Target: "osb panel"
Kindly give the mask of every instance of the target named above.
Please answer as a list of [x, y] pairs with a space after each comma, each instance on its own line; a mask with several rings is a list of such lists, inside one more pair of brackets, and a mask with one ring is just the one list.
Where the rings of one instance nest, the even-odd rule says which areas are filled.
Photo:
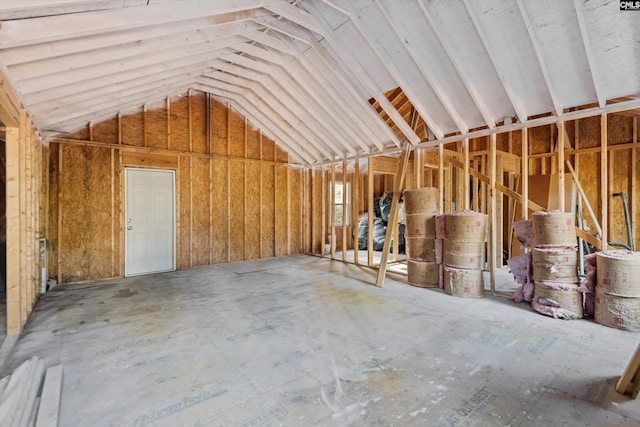
[[166, 100], [147, 105], [147, 110], [145, 114], [145, 123], [144, 123], [146, 138], [146, 146], [155, 148], [168, 149], [167, 138], [168, 129], [167, 124], [167, 119]]
[[[578, 179], [594, 212], [600, 221], [601, 217], [600, 188], [600, 153], [584, 153], [579, 155], [579, 166], [577, 171]], [[583, 203], [583, 211], [582, 213], [583, 219], [589, 226], [591, 234], [596, 234], [595, 228]], [[580, 144], [582, 147], [582, 139]]]
[[193, 159], [182, 155], [179, 159], [179, 173], [178, 181], [176, 185], [177, 189], [177, 198], [179, 201], [179, 208], [178, 212], [179, 218], [179, 227], [177, 231], [179, 238], [179, 244], [177, 248], [177, 269], [185, 269], [190, 267], [191, 247], [190, 223], [191, 219], [190, 215], [191, 211], [190, 182], [190, 163]]
[[192, 266], [208, 265], [210, 254], [210, 232], [209, 228], [210, 220], [209, 173], [209, 160], [207, 159], [193, 157], [191, 160], [192, 164], [191, 177], [192, 201], [192, 233], [191, 254]]
[[263, 135], [262, 140], [262, 159], [264, 160], [271, 161], [275, 161], [275, 143], [270, 139]]
[[114, 251], [113, 255], [114, 265], [114, 276], [123, 276], [124, 272], [121, 268], [123, 260], [120, 258], [120, 254], [125, 252], [122, 249], [124, 238], [124, 229], [123, 216], [121, 219], [121, 206], [124, 206], [123, 200], [124, 194], [124, 184], [120, 179], [120, 166], [119, 154], [117, 150], [113, 150], [113, 167], [112, 171], [113, 175], [114, 201], [113, 216], [113, 225]]
[[304, 241], [303, 250], [305, 254], [311, 252], [313, 243], [312, 240], [312, 215], [313, 217], [312, 208], [312, 197], [311, 170], [304, 170], [302, 185], [304, 189], [303, 213]]
[[210, 109], [211, 119], [211, 148], [212, 154], [223, 156], [227, 156], [228, 152], [227, 141], [228, 128], [227, 123], [227, 115], [230, 113], [225, 104], [211, 97]]
[[622, 143], [628, 143], [633, 141], [633, 117], [625, 116], [617, 114], [610, 114], [608, 117], [608, 144], [612, 145]]
[[247, 134], [247, 158], [254, 159], [260, 159], [260, 135], [258, 130], [249, 124]]
[[509, 152], [508, 135], [508, 133], [498, 133], [496, 137], [496, 149], [502, 151]]
[[228, 213], [228, 181], [227, 177], [228, 167], [228, 162], [225, 160], [212, 160], [212, 197], [213, 201], [212, 208], [213, 228], [212, 226], [213, 235], [211, 245], [212, 259], [213, 263], [223, 263], [227, 262], [228, 254], [228, 230], [227, 226], [229, 218]]
[[288, 251], [288, 246], [287, 223], [288, 219], [287, 202], [287, 167], [283, 166], [275, 166], [275, 255], [280, 256], [287, 255]]
[[245, 120], [240, 114], [233, 110], [230, 110], [231, 115], [230, 116], [230, 156], [233, 158], [245, 158]]
[[579, 148], [587, 148], [598, 147], [601, 145], [600, 126], [600, 119], [599, 115], [594, 117], [591, 117], [580, 120], [579, 127]]
[[89, 131], [88, 126], [84, 126], [74, 131], [69, 134], [69, 138], [73, 139], [88, 140], [89, 138]]
[[230, 162], [230, 261], [232, 262], [244, 260], [244, 254], [245, 210], [244, 181], [245, 165], [241, 162]]
[[202, 92], [196, 91], [191, 93], [190, 97], [191, 113], [192, 139], [192, 151], [203, 154], [207, 153], [207, 122], [206, 101], [207, 95]]
[[170, 140], [169, 145], [171, 149], [183, 151], [190, 151], [189, 136], [189, 99], [185, 96], [177, 96], [170, 99]]
[[[569, 121], [565, 122], [566, 137], [565, 144], [565, 148], [567, 149], [572, 148], [570, 149], [575, 149], [575, 120], [573, 121]], [[568, 160], [568, 158], [565, 159]]]
[[256, 259], [260, 258], [260, 228], [258, 224], [260, 224], [260, 212], [261, 208], [260, 201], [260, 180], [261, 174], [260, 165], [255, 163], [246, 163], [246, 194], [245, 198], [246, 208], [246, 219], [245, 223], [246, 231], [245, 249], [246, 259]]
[[551, 152], [550, 146], [550, 142], [551, 134], [550, 126], [540, 126], [529, 129], [529, 155], [547, 153]]
[[115, 144], [118, 143], [118, 121], [117, 117], [114, 117], [93, 125], [93, 141], [97, 141], [102, 142]]
[[313, 169], [309, 171], [310, 178], [309, 179], [311, 205], [309, 205], [310, 212], [309, 217], [309, 222], [311, 229], [311, 238], [309, 242], [310, 252], [312, 253], [316, 253], [320, 252], [320, 243], [322, 240], [322, 208], [321, 204], [322, 200], [321, 188], [321, 173], [319, 169]]
[[288, 163], [289, 162], [289, 158], [287, 152], [286, 152], [278, 146], [276, 144], [276, 161], [284, 163]]
[[275, 179], [274, 170], [275, 166], [267, 165], [262, 165], [262, 231], [261, 240], [262, 254], [263, 258], [275, 256]]
[[84, 280], [111, 277], [111, 196], [111, 179], [110, 150], [94, 147], [62, 146], [63, 163], [59, 185], [63, 188], [60, 201], [62, 218], [61, 243], [62, 250], [60, 254], [62, 278], [63, 283]]
[[142, 111], [141, 111], [121, 116], [121, 121], [122, 143], [127, 145], [140, 146], [144, 146], [144, 116]]
[[302, 234], [301, 230], [302, 224], [302, 179], [301, 175], [302, 171], [298, 169], [290, 169], [290, 199], [291, 213], [290, 224], [291, 246], [291, 253], [295, 254], [303, 252], [302, 245]]
[[49, 147], [49, 178], [48, 217], [48, 228], [46, 237], [50, 240], [50, 249], [49, 254], [53, 257], [49, 258], [48, 269], [49, 278], [57, 278], [58, 272], [58, 268], [57, 257], [53, 255], [58, 253], [58, 202], [59, 180], [59, 155], [60, 145], [52, 143]]
[[631, 183], [634, 178], [630, 176], [632, 167], [631, 160], [631, 150], [626, 150], [612, 151], [608, 152], [608, 156], [614, 156], [608, 160], [613, 161], [613, 169], [609, 169], [609, 180], [611, 180], [611, 190], [609, 193], [609, 209], [608, 209], [611, 227], [608, 233], [608, 240], [614, 242], [628, 243], [626, 224], [623, 205], [621, 197], [612, 197], [616, 193], [625, 192], [629, 203], [631, 191]]
[[521, 156], [522, 154], [522, 130], [512, 131], [512, 154], [515, 154]]

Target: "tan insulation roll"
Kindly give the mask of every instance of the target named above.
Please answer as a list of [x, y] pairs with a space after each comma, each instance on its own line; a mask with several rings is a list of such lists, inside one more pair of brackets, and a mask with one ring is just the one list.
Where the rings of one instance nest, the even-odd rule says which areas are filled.
[[577, 244], [574, 217], [573, 213], [566, 213], [558, 211], [552, 211], [550, 212], [537, 212], [532, 215], [533, 241], [534, 246], [576, 246]]
[[405, 215], [405, 226], [406, 224], [405, 232], [407, 237], [426, 237], [435, 238], [436, 234], [435, 213], [420, 213], [418, 214], [409, 214]]
[[607, 251], [597, 252], [597, 289], [600, 289], [606, 293], [629, 297], [640, 297], [640, 252], [635, 252], [624, 250], [613, 250]]
[[532, 301], [532, 309], [542, 314], [556, 318], [569, 319], [577, 319], [583, 317], [583, 294], [579, 291], [577, 286], [571, 286], [567, 284], [563, 284], [563, 289], [556, 287], [552, 287], [540, 282], [534, 282], [534, 295]]
[[452, 296], [471, 298], [478, 298], [484, 296], [484, 290], [482, 270], [457, 269], [444, 265], [444, 292]]
[[406, 255], [408, 259], [420, 261], [436, 262], [435, 242], [433, 238], [417, 237], [408, 237], [406, 240]]
[[416, 189], [404, 190], [403, 195], [406, 214], [425, 213], [433, 213], [438, 212], [438, 189], [434, 187], [425, 187]]
[[443, 246], [443, 263], [448, 266], [469, 269], [478, 269], [483, 267], [483, 242], [469, 242], [444, 239]]
[[432, 262], [427, 262], [408, 260], [407, 262], [408, 282], [414, 286], [425, 287], [439, 287], [440, 270], [441, 266]]
[[484, 242], [486, 238], [487, 222], [487, 215], [473, 211], [465, 210], [445, 215], [445, 238], [448, 239], [469, 242]]
[[632, 332], [640, 332], [640, 298], [627, 297], [609, 294], [604, 291], [600, 288], [596, 286], [595, 297], [595, 309], [594, 316], [597, 323], [607, 326], [625, 330]]
[[577, 252], [576, 248], [566, 247], [564, 248], [532, 248], [532, 254], [533, 276], [534, 280], [543, 281], [575, 283], [579, 281], [577, 270]]

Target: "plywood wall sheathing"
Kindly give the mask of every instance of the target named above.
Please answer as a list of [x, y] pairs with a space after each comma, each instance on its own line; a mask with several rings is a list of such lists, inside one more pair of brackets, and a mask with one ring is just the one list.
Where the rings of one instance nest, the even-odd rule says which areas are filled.
[[46, 209], [49, 186], [43, 184], [42, 173], [44, 168], [43, 161], [46, 150], [35, 130], [29, 116], [23, 109], [18, 112], [18, 122], [13, 126], [7, 126], [5, 132], [6, 140], [5, 147], [6, 229], [6, 331], [8, 335], [18, 334], [32, 311], [40, 292], [40, 272], [39, 239], [45, 235], [46, 228], [42, 225], [48, 222]]
[[[193, 91], [116, 116], [104, 122], [85, 127], [73, 136], [87, 136], [84, 140], [57, 138], [53, 153], [49, 158], [50, 210], [48, 221], [51, 225], [53, 256], [61, 262], [50, 271], [65, 283], [123, 275], [123, 232], [122, 221], [124, 185], [121, 177], [125, 166], [171, 169], [176, 170], [176, 265], [178, 269], [210, 264], [284, 255], [304, 251], [303, 194], [306, 190], [301, 169], [294, 170], [282, 163], [289, 156], [228, 106], [199, 92]], [[82, 239], [74, 239], [70, 225], [84, 223]], [[37, 218], [32, 218], [33, 226], [38, 227]], [[89, 209], [78, 208], [86, 203]], [[100, 218], [100, 211], [109, 219]], [[106, 186], [99, 190], [100, 182]]]

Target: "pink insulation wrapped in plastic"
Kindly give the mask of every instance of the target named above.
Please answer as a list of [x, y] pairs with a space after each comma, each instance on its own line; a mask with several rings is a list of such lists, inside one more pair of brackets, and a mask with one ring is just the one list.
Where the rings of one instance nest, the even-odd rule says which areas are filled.
[[531, 253], [526, 253], [510, 259], [508, 261], [511, 272], [514, 276], [517, 283], [523, 285], [512, 295], [512, 299], [516, 302], [531, 302], [533, 296], [534, 284], [533, 286], [532, 267], [532, 258]]
[[595, 312], [595, 298], [596, 276], [597, 267], [596, 269], [597, 260], [596, 253], [585, 256], [584, 260], [587, 274], [585, 278], [583, 278], [580, 284], [580, 289], [584, 294], [584, 312], [585, 316], [593, 317]]
[[435, 231], [436, 239], [443, 239], [445, 238], [446, 230], [446, 217], [444, 214], [440, 214], [435, 216]]
[[533, 235], [532, 220], [521, 220], [523, 221], [513, 222], [512, 226], [518, 240], [524, 248], [529, 248], [533, 247]]

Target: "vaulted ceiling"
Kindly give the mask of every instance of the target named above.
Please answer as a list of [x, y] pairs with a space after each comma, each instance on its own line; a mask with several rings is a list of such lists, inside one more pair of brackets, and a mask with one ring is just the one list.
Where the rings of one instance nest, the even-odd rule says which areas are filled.
[[260, 0], [4, 0], [0, 1], [0, 63], [42, 135], [65, 133], [157, 100], [193, 89], [207, 92], [231, 104], [291, 155], [293, 162], [313, 164], [371, 154], [401, 146], [407, 141], [413, 144], [513, 122], [525, 123], [533, 116], [544, 114], [560, 115], [573, 108], [592, 104], [601, 108], [622, 98], [636, 100], [640, 92], [640, 12], [620, 11], [618, 0], [313, 0], [282, 1]]

